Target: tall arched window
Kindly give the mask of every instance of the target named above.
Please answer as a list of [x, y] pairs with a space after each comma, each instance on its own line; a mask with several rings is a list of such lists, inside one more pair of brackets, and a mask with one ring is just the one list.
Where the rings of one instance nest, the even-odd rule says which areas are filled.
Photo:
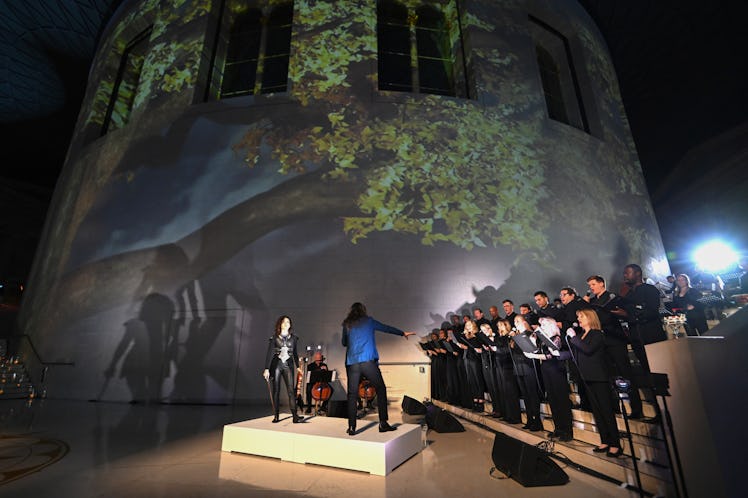
[[416, 38], [418, 77], [418, 87], [420, 92], [455, 96], [453, 61], [451, 51], [449, 33], [443, 13], [431, 6], [420, 6], [416, 11]]
[[560, 71], [552, 56], [546, 49], [539, 45], [535, 46], [540, 75], [548, 112], [550, 118], [567, 124], [569, 120], [567, 116], [561, 85]]
[[378, 2], [377, 10], [378, 18], [377, 28], [378, 48], [378, 71], [379, 89], [383, 90], [404, 91], [413, 91], [413, 80], [411, 58], [411, 34], [407, 8], [399, 3], [387, 0]]
[[428, 4], [424, 3], [413, 10], [398, 2], [391, 0], [381, 0], [377, 2], [378, 74], [378, 86], [380, 90], [401, 91], [455, 96], [457, 94], [455, 82], [455, 56], [450, 40], [450, 27], [445, 16], [442, 3]]
[[561, 122], [568, 124], [582, 130], [589, 132], [589, 126], [586, 115], [579, 85], [575, 71], [568, 39], [561, 33], [537, 18], [530, 16], [531, 31], [533, 39], [541, 81], [549, 118]]
[[264, 11], [257, 8], [243, 9], [235, 7], [239, 12], [231, 13], [230, 27], [220, 88], [220, 98], [225, 98], [245, 95], [260, 94], [286, 91], [287, 85], [293, 11], [293, 2], [288, 2], [272, 8], [268, 7]]
[[123, 52], [112, 94], [106, 113], [101, 133], [103, 135], [110, 131], [124, 127], [129, 120], [147, 52], [149, 38], [152, 30], [150, 26], [130, 41]]

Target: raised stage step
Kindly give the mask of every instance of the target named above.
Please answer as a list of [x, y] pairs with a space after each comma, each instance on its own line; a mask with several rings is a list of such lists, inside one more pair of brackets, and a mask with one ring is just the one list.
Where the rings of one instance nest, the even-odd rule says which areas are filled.
[[307, 418], [304, 423], [292, 424], [291, 414], [281, 414], [281, 422], [273, 424], [271, 416], [248, 420], [224, 426], [222, 450], [276, 458], [289, 462], [308, 463], [366, 472], [384, 476], [390, 473], [398, 466], [421, 450], [421, 426], [413, 424], [399, 424], [396, 431], [379, 433], [377, 421], [360, 420], [356, 436], [346, 435], [347, 419], [317, 416]]

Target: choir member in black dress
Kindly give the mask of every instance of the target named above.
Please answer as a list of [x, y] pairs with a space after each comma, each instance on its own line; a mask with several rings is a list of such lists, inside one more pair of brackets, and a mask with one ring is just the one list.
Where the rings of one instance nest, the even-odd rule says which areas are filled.
[[604, 340], [599, 319], [595, 311], [591, 309], [579, 309], [577, 313], [577, 320], [584, 333], [577, 335], [573, 328], [567, 329], [567, 338], [573, 349], [573, 355], [583, 379], [587, 387], [596, 426], [600, 435], [601, 444], [595, 448], [593, 452], [606, 452], [607, 456], [614, 457], [619, 457], [622, 453], [619, 434], [615, 416], [615, 408], [611, 394], [612, 387], [605, 364]]
[[567, 377], [566, 360], [571, 358], [568, 348], [561, 340], [560, 331], [555, 320], [550, 317], [540, 317], [539, 322], [539, 328], [536, 333], [542, 334], [554, 344], [556, 350], [547, 345], [541, 346], [541, 353], [545, 358], [541, 363], [541, 369], [554, 424], [554, 431], [548, 435], [552, 438], [557, 438], [562, 441], [569, 441], [573, 438], [572, 425], [572, 405], [569, 396], [570, 392]]
[[503, 417], [502, 402], [502, 398], [496, 373], [494, 352], [498, 350], [498, 345], [494, 339], [494, 333], [490, 323], [483, 323], [480, 327], [480, 336], [482, 339], [484, 351], [481, 355], [483, 374], [487, 390], [491, 398], [492, 410], [489, 415], [495, 418]]
[[[540, 406], [539, 383], [533, 360], [526, 357], [520, 348], [512, 341], [510, 345], [512, 356], [522, 398], [524, 398], [527, 421], [523, 428], [532, 431], [541, 431], [543, 428], [540, 416]], [[525, 318], [520, 315], [516, 315], [514, 321], [517, 331], [515, 335], [524, 334], [531, 337], [533, 333]]]
[[465, 350], [467, 373], [470, 388], [474, 411], [482, 412], [484, 407], [484, 394], [486, 390], [482, 370], [481, 356], [482, 352], [482, 346], [476, 337], [479, 331], [475, 321], [469, 320], [465, 322], [464, 333], [464, 338], [467, 342], [469, 346]]
[[511, 337], [513, 334], [511, 324], [505, 320], [499, 320], [497, 323], [497, 335], [498, 349], [495, 355], [498, 363], [497, 374], [497, 378], [500, 383], [500, 389], [504, 403], [502, 412], [505, 422], [513, 424], [517, 424], [521, 422], [521, 411], [517, 380], [515, 374], [510, 345]]

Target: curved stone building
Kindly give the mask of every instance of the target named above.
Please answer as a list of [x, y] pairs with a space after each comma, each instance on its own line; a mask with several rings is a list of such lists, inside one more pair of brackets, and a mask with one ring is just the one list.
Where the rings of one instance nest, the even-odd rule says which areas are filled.
[[[264, 398], [266, 391], [261, 375], [267, 341], [278, 315], [289, 314], [304, 346], [322, 346], [331, 366], [344, 373], [340, 325], [352, 301], [363, 301], [378, 320], [425, 334], [453, 312], [512, 299], [519, 305], [540, 288], [554, 296], [563, 285], [584, 286], [587, 275], [601, 273], [615, 290], [623, 264], [636, 261], [655, 279], [669, 271], [606, 45], [585, 11], [575, 1], [539, 0], [336, 0], [144, 0], [123, 2], [102, 36], [64, 171], [60, 178], [22, 312], [21, 325], [45, 360], [70, 364], [54, 366], [48, 376], [49, 396], [89, 399], [231, 402]], [[424, 360], [415, 343], [384, 335], [378, 339], [383, 362], [413, 367]], [[390, 379], [395, 397], [408, 375], [395, 372]]]

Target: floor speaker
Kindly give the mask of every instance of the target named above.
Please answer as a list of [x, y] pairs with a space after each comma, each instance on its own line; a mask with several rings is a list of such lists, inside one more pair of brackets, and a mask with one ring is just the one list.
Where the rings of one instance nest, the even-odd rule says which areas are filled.
[[422, 403], [406, 395], [403, 399], [402, 404], [402, 409], [406, 414], [413, 415], [424, 415], [427, 413], [426, 406]]
[[426, 421], [429, 428], [439, 433], [465, 432], [464, 426], [453, 416], [448, 412], [434, 405], [427, 406]]
[[330, 399], [328, 403], [327, 417], [331, 417], [344, 418], [348, 419], [347, 406], [347, 400], [334, 400]]
[[496, 468], [503, 473], [526, 487], [562, 485], [569, 481], [569, 477], [546, 453], [535, 447], [501, 433], [496, 433], [492, 454], [493, 461]]

